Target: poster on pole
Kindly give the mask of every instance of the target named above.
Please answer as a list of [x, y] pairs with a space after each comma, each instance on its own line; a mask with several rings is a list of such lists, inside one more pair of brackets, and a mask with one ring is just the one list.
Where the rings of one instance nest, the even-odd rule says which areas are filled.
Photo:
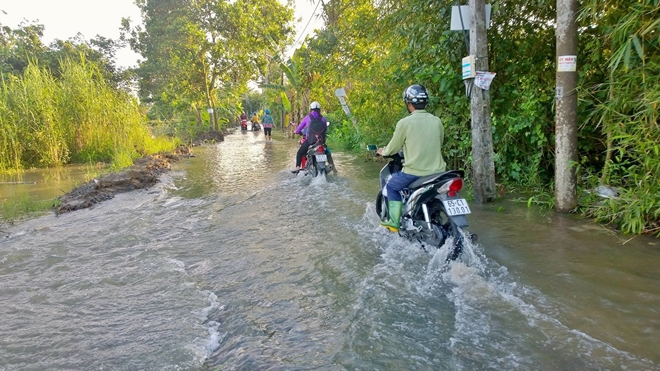
[[559, 72], [574, 72], [576, 71], [577, 61], [577, 56], [575, 55], [567, 55], [558, 57], [557, 70]]
[[477, 71], [476, 74], [474, 83], [478, 87], [485, 90], [489, 90], [489, 88], [496, 74], [496, 73], [485, 71]]

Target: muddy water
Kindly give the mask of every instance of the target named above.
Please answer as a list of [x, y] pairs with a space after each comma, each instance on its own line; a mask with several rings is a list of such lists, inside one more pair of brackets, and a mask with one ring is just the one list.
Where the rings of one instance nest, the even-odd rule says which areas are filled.
[[195, 150], [196, 157], [180, 162], [153, 189], [118, 195], [113, 201], [57, 217], [49, 215], [7, 228], [0, 243], [0, 370], [603, 370], [659, 370], [660, 297], [659, 248], [655, 239], [636, 238], [623, 244], [617, 236], [590, 223], [551, 213], [535, 212], [511, 201], [482, 206], [472, 204], [471, 231], [479, 233], [479, 242], [469, 247], [462, 261], [446, 266], [443, 248], [426, 252], [378, 228], [373, 206], [379, 166], [342, 153], [335, 153], [340, 175], [312, 181], [289, 173], [296, 147], [276, 133], [274, 141], [265, 143], [261, 132], [230, 135], [225, 142]]
[[0, 174], [0, 202], [17, 202], [18, 200], [45, 201], [53, 200], [84, 182], [89, 181], [102, 172], [108, 171], [106, 166], [78, 165], [67, 165], [67, 166], [49, 169], [30, 169], [19, 173], [9, 174]]

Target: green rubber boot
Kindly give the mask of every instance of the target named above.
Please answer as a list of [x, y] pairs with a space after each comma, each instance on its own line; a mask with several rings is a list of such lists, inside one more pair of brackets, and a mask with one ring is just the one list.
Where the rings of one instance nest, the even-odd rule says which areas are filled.
[[398, 232], [400, 225], [400, 221], [402, 210], [402, 201], [388, 201], [388, 208], [390, 220], [380, 222], [380, 225], [387, 228], [393, 232]]

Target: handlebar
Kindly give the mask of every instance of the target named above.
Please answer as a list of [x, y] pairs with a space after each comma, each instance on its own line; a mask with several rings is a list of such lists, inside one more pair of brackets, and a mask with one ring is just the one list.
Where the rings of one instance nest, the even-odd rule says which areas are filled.
[[376, 145], [367, 145], [367, 151], [373, 152], [375, 157], [391, 158], [395, 161], [400, 161], [404, 158], [403, 155], [403, 151], [401, 150], [398, 152], [391, 155], [385, 156], [381, 155], [377, 152], [379, 147]]

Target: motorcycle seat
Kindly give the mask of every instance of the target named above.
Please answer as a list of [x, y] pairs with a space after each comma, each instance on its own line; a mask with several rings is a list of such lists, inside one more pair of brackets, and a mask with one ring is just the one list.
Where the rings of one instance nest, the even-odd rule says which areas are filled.
[[433, 184], [444, 180], [461, 177], [462, 179], [464, 176], [464, 171], [460, 170], [451, 170], [449, 171], [443, 172], [421, 177], [417, 180], [410, 184], [407, 188], [411, 190], [430, 184]]
[[310, 145], [307, 152], [309, 154], [316, 153], [319, 147], [320, 146], [324, 144], [317, 144], [319, 143], [311, 145]]

